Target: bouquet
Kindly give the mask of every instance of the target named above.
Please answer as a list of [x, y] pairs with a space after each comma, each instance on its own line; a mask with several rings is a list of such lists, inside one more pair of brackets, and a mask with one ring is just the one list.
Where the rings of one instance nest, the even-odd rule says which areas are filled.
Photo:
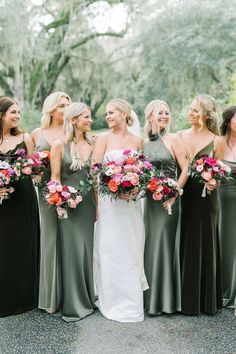
[[98, 181], [99, 191], [102, 196], [108, 195], [111, 199], [115, 199], [119, 198], [124, 194], [129, 194], [134, 191], [138, 194], [142, 189], [145, 182], [146, 175], [149, 174], [153, 166], [150, 162], [146, 160], [144, 155], [134, 152], [129, 149], [123, 151], [122, 161], [118, 162], [114, 161], [109, 161], [102, 164], [94, 164], [92, 168], [92, 173], [98, 176]]
[[47, 151], [36, 152], [30, 155], [26, 158], [22, 157], [26, 154], [24, 149], [19, 149], [17, 152], [19, 156], [16, 160], [14, 164], [14, 168], [15, 172], [18, 176], [22, 178], [26, 177], [31, 176], [35, 183], [37, 185], [41, 183], [41, 179], [44, 171], [47, 167], [49, 164], [50, 153]]
[[8, 162], [0, 160], [0, 188], [3, 188], [7, 190], [5, 190], [5, 194], [4, 196], [0, 196], [0, 203], [1, 205], [4, 199], [8, 199], [10, 194], [14, 192], [14, 188], [9, 185], [16, 180], [17, 180], [17, 177], [12, 167]]
[[[146, 180], [146, 184], [145, 191], [147, 195], [151, 195], [154, 200], [158, 201], [163, 200], [161, 201], [166, 201], [171, 198], [176, 196], [177, 194], [182, 195], [184, 190], [180, 188], [176, 180], [173, 179], [166, 176], [164, 172], [156, 169], [153, 169], [151, 178], [147, 181]], [[168, 205], [167, 208], [168, 215], [172, 215], [172, 212], [171, 205]]]
[[67, 219], [68, 217], [68, 211], [67, 213], [68, 208], [76, 208], [78, 204], [82, 201], [82, 197], [74, 187], [63, 185], [65, 186], [63, 186], [55, 181], [50, 180], [47, 184], [47, 186], [43, 189], [43, 193], [46, 200], [50, 206], [54, 206], [56, 209], [57, 214], [59, 219]]
[[198, 178], [200, 183], [203, 183], [204, 185], [201, 197], [206, 197], [206, 192], [210, 195], [210, 191], [207, 188], [206, 183], [207, 183], [213, 186], [217, 186], [217, 181], [223, 182], [222, 181], [228, 182], [231, 178], [231, 171], [230, 167], [223, 163], [221, 160], [210, 157], [208, 155], [204, 155], [197, 159], [194, 159], [190, 165], [188, 174], [192, 177]]

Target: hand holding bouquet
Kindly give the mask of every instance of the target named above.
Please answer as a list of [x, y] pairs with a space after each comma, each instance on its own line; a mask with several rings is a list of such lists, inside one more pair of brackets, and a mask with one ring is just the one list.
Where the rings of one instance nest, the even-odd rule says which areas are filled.
[[9, 185], [16, 180], [17, 180], [17, 176], [15, 174], [14, 170], [10, 164], [8, 162], [0, 160], [0, 204], [2, 204], [3, 200], [8, 199], [10, 194], [14, 192], [14, 188]]
[[135, 199], [139, 192], [141, 191], [143, 182], [145, 178], [145, 174], [149, 172], [152, 168], [152, 164], [146, 160], [144, 155], [134, 152], [129, 149], [123, 151], [122, 161], [118, 162], [114, 161], [109, 161], [105, 163], [101, 164], [95, 164], [92, 168], [93, 173], [98, 175], [99, 183], [99, 191], [102, 196], [109, 195], [111, 199], [117, 199], [117, 198], [126, 200]]
[[171, 204], [167, 202], [172, 198], [175, 198], [178, 194], [181, 195], [183, 194], [183, 190], [180, 188], [176, 180], [173, 179], [166, 176], [165, 173], [156, 169], [153, 169], [152, 175], [150, 179], [146, 182], [146, 186], [145, 191], [147, 195], [151, 195], [154, 200], [166, 202], [167, 211], [169, 215], [172, 215]]
[[76, 208], [78, 204], [82, 201], [82, 198], [74, 187], [68, 186], [63, 186], [55, 181], [50, 180], [47, 184], [47, 188], [46, 186], [43, 190], [43, 193], [46, 201], [47, 201], [50, 206], [54, 206], [56, 209], [57, 214], [59, 219], [64, 219], [68, 218], [68, 211], [67, 213], [68, 208]]
[[204, 184], [204, 185], [201, 197], [206, 197], [206, 190], [210, 195], [209, 185], [216, 189], [217, 185], [217, 182], [221, 182], [223, 181], [228, 182], [231, 177], [231, 171], [230, 167], [223, 163], [221, 160], [210, 157], [208, 155], [204, 155], [199, 158], [193, 160], [189, 167], [189, 173], [188, 173], [191, 177], [195, 177], [199, 179], [199, 182]]

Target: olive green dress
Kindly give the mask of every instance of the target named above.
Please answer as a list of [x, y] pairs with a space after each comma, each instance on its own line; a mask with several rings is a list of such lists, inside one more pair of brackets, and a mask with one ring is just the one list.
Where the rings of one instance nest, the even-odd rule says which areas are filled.
[[[144, 202], [145, 242], [145, 251], [144, 255], [145, 271], [149, 287], [144, 296], [145, 307], [150, 315], [156, 315], [163, 312], [168, 313], [172, 313], [177, 311], [181, 311], [180, 284], [179, 246], [179, 230], [178, 226], [179, 216], [179, 203], [177, 200], [172, 207], [172, 215], [168, 215], [167, 211], [163, 207], [162, 202], [153, 200], [149, 195]], [[149, 140], [144, 146], [144, 151], [146, 158], [150, 160], [157, 168], [168, 169], [168, 176], [176, 180], [177, 168], [177, 164], [170, 152], [165, 145], [162, 139], [159, 135], [152, 135]]]
[[[57, 239], [57, 216], [54, 208], [50, 208], [43, 196], [42, 190], [50, 179], [51, 175], [51, 170], [49, 165], [44, 174], [42, 184], [38, 189], [39, 204], [40, 212], [41, 245], [40, 260], [40, 271], [39, 294], [39, 298], [38, 307], [41, 309], [47, 310], [54, 313], [59, 307], [60, 303], [60, 298], [59, 294], [60, 292], [58, 278]], [[51, 147], [44, 137], [42, 129], [41, 134], [40, 141], [36, 148], [37, 151], [50, 151]]]
[[219, 201], [220, 211], [219, 228], [222, 272], [223, 292], [224, 306], [233, 308], [236, 304], [236, 233], [235, 222], [236, 214], [235, 210], [236, 204], [236, 162], [232, 162], [223, 160], [231, 169], [234, 179], [226, 184], [222, 184], [219, 189]]
[[[9, 199], [3, 201], [0, 205], [0, 317], [19, 314], [37, 307], [38, 295], [39, 251], [39, 221], [37, 197], [31, 178], [27, 178], [13, 183], [12, 187], [16, 190], [11, 194]], [[4, 154], [0, 152], [0, 160], [4, 160], [12, 163], [18, 156], [16, 153], [18, 149], [22, 149], [27, 150], [24, 140], [13, 149]]]
[[[96, 208], [93, 190], [81, 194], [83, 198], [82, 202], [74, 209], [68, 209], [68, 219], [59, 220], [59, 258], [61, 273], [62, 297], [61, 311], [63, 319], [68, 322], [80, 320], [90, 314], [94, 311], [94, 303], [95, 299], [94, 292], [93, 269], [93, 251], [94, 225], [96, 214]], [[76, 171], [69, 169], [72, 162], [69, 148], [65, 143], [64, 148], [64, 156], [62, 161], [61, 178], [62, 185], [72, 186], [78, 189], [80, 181], [86, 182], [87, 176], [87, 169], [88, 165]]]
[[[181, 230], [180, 251], [182, 290], [182, 309], [183, 313], [191, 315], [197, 315], [203, 312], [209, 314], [215, 314], [218, 309], [222, 307], [222, 293], [221, 282], [220, 259], [219, 247], [218, 224], [219, 207], [218, 206], [218, 194], [217, 190], [213, 191], [204, 198], [201, 196], [204, 185], [199, 183], [198, 179], [189, 177], [184, 189], [184, 193], [181, 199]], [[210, 154], [213, 149], [213, 140], [199, 152], [196, 157], [206, 154]]]

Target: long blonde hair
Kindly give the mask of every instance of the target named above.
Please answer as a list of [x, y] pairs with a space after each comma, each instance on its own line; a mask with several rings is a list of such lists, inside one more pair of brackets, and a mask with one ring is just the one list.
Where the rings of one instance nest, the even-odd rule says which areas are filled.
[[[157, 116], [159, 109], [161, 104], [164, 104], [167, 108], [170, 113], [170, 110], [168, 105], [165, 101], [161, 100], [151, 100], [147, 105], [144, 111], [146, 121], [144, 129], [146, 137], [148, 137], [151, 132], [151, 126], [149, 120], [149, 119], [152, 114], [156, 116]], [[166, 132], [169, 131], [170, 125], [170, 120], [167, 129], [165, 130]], [[160, 133], [159, 124], [157, 124], [158, 128], [158, 133]], [[170, 114], [170, 118], [171, 120], [171, 116]]]
[[54, 92], [45, 98], [43, 105], [41, 121], [41, 128], [46, 129], [44, 128], [49, 128], [52, 122], [52, 113], [57, 107], [61, 99], [61, 98], [66, 97], [64, 98], [68, 99], [69, 103], [71, 103], [71, 99], [70, 98], [66, 93], [62, 92]]
[[[77, 148], [77, 143], [75, 137], [75, 131], [74, 126], [72, 122], [72, 118], [76, 118], [79, 119], [79, 116], [87, 109], [91, 111], [91, 108], [84, 103], [80, 102], [75, 102], [66, 107], [64, 113], [64, 132], [66, 140], [66, 141], [70, 148], [70, 152], [72, 160], [72, 165], [71, 163], [70, 169], [75, 171], [81, 168], [82, 166], [82, 162], [78, 153]], [[91, 145], [95, 144], [94, 143], [94, 138], [87, 133], [84, 133], [84, 139]]]
[[129, 127], [130, 127], [133, 125], [135, 112], [132, 109], [131, 105], [126, 100], [118, 98], [117, 98], [110, 100], [107, 104], [107, 105], [109, 104], [113, 106], [118, 110], [123, 113], [126, 113], [126, 122]]
[[203, 127], [204, 123], [202, 119], [202, 118], [205, 114], [206, 118], [205, 122], [208, 129], [210, 131], [215, 134], [219, 135], [219, 131], [217, 121], [216, 103], [214, 98], [212, 96], [205, 94], [200, 94], [193, 99], [193, 101], [196, 101], [198, 106], [199, 116], [200, 116], [199, 121], [201, 127], [200, 129]]

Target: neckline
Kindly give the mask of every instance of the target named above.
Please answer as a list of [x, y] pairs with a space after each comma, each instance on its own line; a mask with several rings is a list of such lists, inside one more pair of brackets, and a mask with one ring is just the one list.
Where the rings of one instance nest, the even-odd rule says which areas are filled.
[[24, 143], [24, 140], [22, 140], [22, 141], [15, 145], [15, 147], [5, 152], [4, 152], [0, 150], [0, 154], [5, 155], [15, 150], [20, 144]]
[[160, 141], [166, 150], [169, 154], [172, 160], [176, 162], [175, 156], [174, 156], [166, 145], [163, 140], [163, 137], [161, 135], [157, 134], [158, 136], [158, 138], [156, 139], [151, 140], [150, 138], [150, 134], [149, 137], [149, 141], [153, 142], [156, 141]]
[[[211, 144], [214, 142], [215, 136], [209, 143], [204, 146], [195, 154], [191, 160], [191, 162], [205, 149]], [[190, 161], [190, 157], [188, 152], [186, 149], [187, 156], [188, 155]]]
[[131, 150], [129, 151], [137, 153], [138, 151], [135, 150], [130, 148], [125, 148], [123, 149], [115, 149], [107, 151], [106, 151], [104, 155], [105, 155], [111, 152], [120, 151]]

